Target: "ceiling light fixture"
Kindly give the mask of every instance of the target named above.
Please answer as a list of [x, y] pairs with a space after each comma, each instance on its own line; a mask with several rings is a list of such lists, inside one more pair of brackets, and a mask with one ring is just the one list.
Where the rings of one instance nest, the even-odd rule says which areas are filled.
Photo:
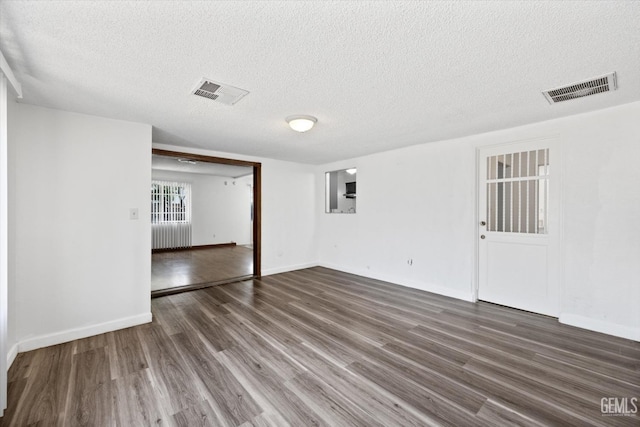
[[286, 118], [287, 122], [292, 129], [298, 132], [305, 132], [309, 130], [314, 126], [317, 121], [317, 118], [311, 116], [303, 115], [296, 115], [294, 116], [290, 116]]
[[193, 165], [197, 164], [197, 162], [193, 160], [189, 159], [185, 159], [179, 158], [176, 160], [181, 163], [185, 163]]

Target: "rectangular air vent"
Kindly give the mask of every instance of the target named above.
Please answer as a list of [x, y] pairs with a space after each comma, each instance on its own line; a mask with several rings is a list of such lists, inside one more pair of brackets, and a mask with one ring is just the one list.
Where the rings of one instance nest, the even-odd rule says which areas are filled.
[[199, 96], [222, 103], [226, 105], [233, 105], [249, 93], [248, 91], [222, 83], [216, 82], [210, 79], [203, 78], [194, 89], [192, 92], [195, 95]]
[[566, 86], [545, 91], [542, 92], [549, 103], [552, 104], [573, 99], [594, 95], [599, 93], [612, 91], [617, 89], [616, 73], [614, 72], [602, 76], [579, 82]]

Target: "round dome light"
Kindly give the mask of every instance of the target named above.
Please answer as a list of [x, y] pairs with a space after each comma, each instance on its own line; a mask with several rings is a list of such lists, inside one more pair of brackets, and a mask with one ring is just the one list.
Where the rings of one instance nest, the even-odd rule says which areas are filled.
[[317, 121], [315, 117], [303, 115], [297, 115], [293, 116], [286, 117], [286, 120], [292, 129], [298, 132], [305, 132], [309, 130], [314, 126]]

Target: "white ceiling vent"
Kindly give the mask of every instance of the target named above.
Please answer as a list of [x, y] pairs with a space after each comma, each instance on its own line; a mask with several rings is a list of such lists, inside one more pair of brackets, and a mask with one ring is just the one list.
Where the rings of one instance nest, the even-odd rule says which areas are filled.
[[195, 95], [210, 99], [226, 105], [233, 105], [249, 93], [248, 91], [225, 84], [213, 81], [209, 79], [203, 78], [194, 89], [192, 92]]
[[546, 99], [551, 104], [597, 94], [599, 93], [612, 91], [617, 89], [616, 74], [615, 72], [593, 78], [566, 86], [545, 91], [542, 92]]

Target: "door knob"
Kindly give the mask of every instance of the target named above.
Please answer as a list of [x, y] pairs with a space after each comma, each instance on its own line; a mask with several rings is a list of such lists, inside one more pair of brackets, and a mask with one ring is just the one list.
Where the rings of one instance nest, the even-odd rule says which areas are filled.
[[486, 226], [486, 222], [485, 221], [481, 221], [480, 224], [482, 226]]
[[480, 237], [481, 239], [485, 239], [485, 235], [481, 235]]

